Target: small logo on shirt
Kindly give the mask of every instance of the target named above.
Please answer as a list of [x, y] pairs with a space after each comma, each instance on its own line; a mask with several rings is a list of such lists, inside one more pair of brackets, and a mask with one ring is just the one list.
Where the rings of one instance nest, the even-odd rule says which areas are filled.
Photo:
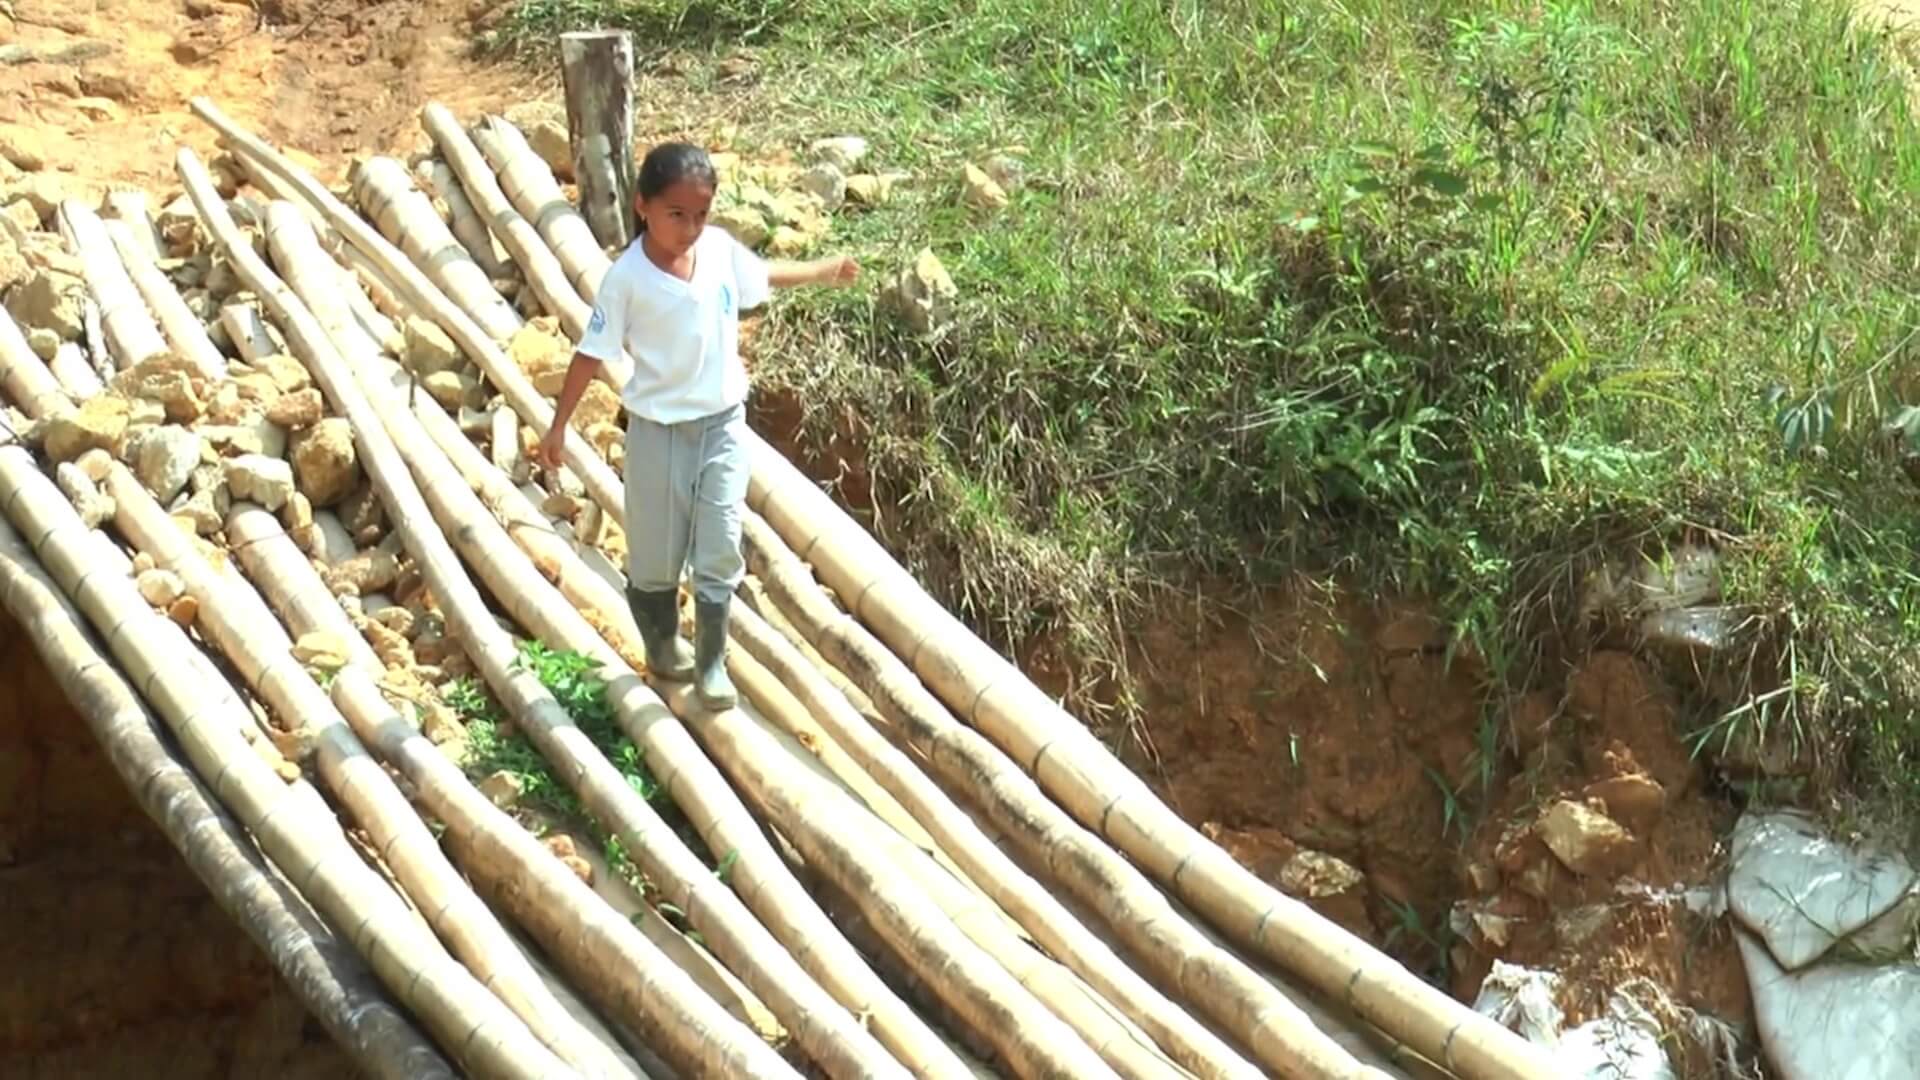
[[596, 333], [600, 332], [604, 329], [606, 320], [603, 313], [600, 308], [596, 306], [593, 310], [589, 324], [589, 332]]

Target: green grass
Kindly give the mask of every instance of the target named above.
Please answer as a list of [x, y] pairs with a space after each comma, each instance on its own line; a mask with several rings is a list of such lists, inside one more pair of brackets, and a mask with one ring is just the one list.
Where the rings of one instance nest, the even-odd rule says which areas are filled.
[[[1725, 690], [1693, 702], [1702, 732], [1756, 724], [1811, 739], [1848, 783], [1880, 807], [1920, 806], [1920, 589], [1916, 487], [1920, 392], [1920, 146], [1898, 45], [1851, 24], [1842, 5], [1660, 0], [1628, 4], [1060, 0], [710, 0], [690, 6], [616, 0], [529, 0], [494, 27], [489, 47], [527, 53], [560, 26], [622, 22], [682, 57], [689, 91], [729, 105], [748, 151], [852, 131], [872, 138], [878, 163], [914, 173], [909, 194], [887, 208], [840, 218], [833, 243], [884, 271], [931, 244], [963, 289], [962, 316], [938, 341], [913, 340], [876, 317], [865, 295], [811, 294], [776, 307], [756, 347], [762, 385], [798, 391], [821, 429], [853, 414], [889, 511], [878, 527], [941, 594], [1003, 645], [1056, 634], [1094, 674], [1082, 699], [1126, 702], [1122, 631], [1150, 603], [1150, 583], [1206, 574], [1270, 580], [1296, 570], [1431, 599], [1507, 686], [1550, 685], [1581, 580], [1605, 560], [1692, 539], [1718, 544], [1745, 628]], [[957, 206], [958, 168], [1014, 143], [1029, 147], [1026, 187], [990, 222]], [[721, 77], [719, 61], [747, 45], [759, 80], [746, 92]], [[656, 120], [701, 131], [693, 115]]]
[[[465, 770], [477, 780], [503, 770], [517, 775], [521, 783], [520, 805], [583, 828], [599, 845], [613, 870], [646, 893], [650, 888], [618, 837], [607, 833], [594, 822], [573, 792], [554, 776], [545, 760], [522, 734], [509, 730], [497, 704], [478, 681], [470, 677], [458, 680], [446, 694], [447, 703], [465, 719], [469, 749]], [[724, 876], [734, 863], [731, 851], [715, 863], [698, 833], [673, 804], [643, 761], [643, 752], [618, 727], [597, 662], [574, 651], [554, 650], [535, 639], [521, 641], [516, 666], [533, 673], [641, 797], [647, 800], [688, 846]]]

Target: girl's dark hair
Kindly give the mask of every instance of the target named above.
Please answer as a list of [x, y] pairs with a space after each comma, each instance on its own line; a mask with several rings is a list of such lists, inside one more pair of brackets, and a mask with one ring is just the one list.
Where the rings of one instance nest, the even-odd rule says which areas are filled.
[[[636, 191], [640, 198], [653, 198], [675, 183], [687, 180], [713, 187], [717, 186], [717, 173], [710, 157], [704, 148], [684, 142], [671, 142], [655, 145], [645, 157], [638, 172]], [[638, 231], [644, 231], [646, 222], [642, 219], [636, 222]]]

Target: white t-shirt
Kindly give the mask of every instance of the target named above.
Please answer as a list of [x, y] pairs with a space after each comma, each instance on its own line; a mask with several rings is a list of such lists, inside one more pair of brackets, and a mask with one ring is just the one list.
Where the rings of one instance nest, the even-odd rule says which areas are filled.
[[576, 350], [604, 362], [618, 359], [623, 347], [633, 360], [633, 372], [621, 394], [625, 408], [636, 416], [660, 423], [677, 423], [710, 416], [743, 402], [747, 393], [747, 377], [738, 352], [738, 311], [764, 303], [770, 294], [767, 263], [725, 231], [709, 225], [694, 243], [692, 280], [686, 282], [656, 266], [646, 255], [638, 238], [615, 261], [601, 283], [590, 322]]

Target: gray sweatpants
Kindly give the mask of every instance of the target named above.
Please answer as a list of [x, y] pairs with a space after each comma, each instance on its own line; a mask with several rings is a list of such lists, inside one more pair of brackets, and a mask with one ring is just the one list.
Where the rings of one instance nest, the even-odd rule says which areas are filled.
[[729, 598], [744, 577], [745, 566], [741, 548], [743, 506], [748, 488], [749, 464], [743, 438], [745, 406], [738, 406], [710, 416], [677, 424], [661, 424], [628, 414], [624, 490], [630, 587], [644, 592], [676, 589], [689, 562], [696, 599], [718, 602]]

